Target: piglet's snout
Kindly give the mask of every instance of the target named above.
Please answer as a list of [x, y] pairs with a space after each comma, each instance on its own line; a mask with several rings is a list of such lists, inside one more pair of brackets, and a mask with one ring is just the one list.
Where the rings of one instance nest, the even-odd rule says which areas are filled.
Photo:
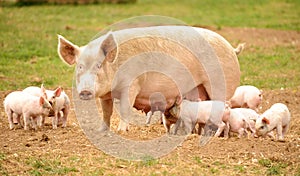
[[84, 90], [80, 92], [79, 95], [80, 99], [85, 100], [89, 100], [93, 98], [93, 96], [92, 92], [87, 90]]

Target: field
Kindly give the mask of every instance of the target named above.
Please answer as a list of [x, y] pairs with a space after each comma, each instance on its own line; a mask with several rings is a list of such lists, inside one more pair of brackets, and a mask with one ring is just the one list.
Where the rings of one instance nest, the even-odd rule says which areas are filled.
[[[63, 129], [52, 130], [49, 118], [45, 128], [26, 132], [21, 129], [9, 130], [6, 116], [2, 105], [0, 110], [0, 175], [7, 175], [300, 175], [300, 90], [300, 5], [298, 1], [226, 1], [145, 1], [141, 0], [134, 4], [109, 4], [76, 6], [72, 5], [57, 6], [49, 5], [21, 7], [9, 6], [0, 7], [0, 102], [10, 91], [19, 90], [31, 85], [39, 85], [43, 83], [49, 88], [54, 88], [60, 85], [64, 87], [68, 95], [72, 97], [71, 87], [74, 68], [64, 65], [59, 59], [56, 51], [57, 43], [57, 34], [61, 34], [80, 46], [86, 43], [103, 28], [120, 20], [139, 15], [164, 15], [180, 19], [190, 25], [208, 28], [222, 35], [234, 46], [242, 42], [246, 42], [246, 47], [239, 57], [242, 74], [241, 84], [249, 84], [257, 86], [264, 91], [261, 113], [274, 103], [279, 102], [285, 103], [290, 109], [292, 116], [291, 126], [284, 142], [279, 142], [266, 138], [249, 138], [239, 139], [235, 136], [225, 140], [221, 138], [212, 139], [207, 145], [199, 147], [200, 136], [192, 135], [180, 146], [170, 153], [159, 159], [147, 158], [143, 161], [129, 161], [115, 158], [100, 151], [87, 139], [80, 127], [73, 110], [69, 116], [67, 128]], [[164, 134], [163, 126], [156, 124], [152, 126], [132, 128], [124, 137], [146, 139]]]

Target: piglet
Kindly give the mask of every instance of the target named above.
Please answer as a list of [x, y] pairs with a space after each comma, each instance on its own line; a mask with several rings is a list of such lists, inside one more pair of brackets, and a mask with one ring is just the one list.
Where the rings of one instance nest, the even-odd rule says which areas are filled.
[[54, 116], [52, 120], [52, 125], [53, 129], [56, 129], [58, 124], [58, 119], [59, 121], [60, 114], [62, 114], [61, 121], [62, 119], [62, 126], [63, 128], [66, 127], [67, 117], [69, 113], [70, 109], [70, 100], [66, 93], [65, 93], [61, 87], [59, 87], [53, 91], [42, 88], [42, 91], [47, 94], [48, 99], [52, 104], [53, 109], [54, 113]]
[[248, 137], [248, 128], [252, 133], [253, 136], [255, 133], [255, 121], [258, 117], [259, 119], [259, 114], [255, 113], [257, 112], [253, 110], [248, 108], [236, 108], [234, 109], [230, 109], [230, 115], [229, 122], [230, 132], [238, 133], [239, 134], [238, 137], [240, 138], [244, 135], [246, 134]]
[[243, 85], [245, 86], [240, 86], [236, 88], [235, 92], [231, 99], [229, 101], [230, 107], [233, 108], [249, 108], [258, 111], [258, 106], [261, 104], [262, 100], [262, 93], [259, 89], [254, 86], [248, 85]]
[[[191, 133], [195, 127], [196, 124], [199, 124], [199, 127], [203, 127], [208, 121], [216, 126], [217, 126], [217, 131], [215, 134], [216, 137], [220, 136], [224, 129], [228, 129], [229, 128], [228, 123], [228, 121], [230, 114], [228, 107], [227, 109], [225, 103], [221, 101], [210, 101], [192, 102], [188, 100], [183, 100], [179, 105], [176, 101], [176, 104], [169, 112], [175, 117], [181, 121], [186, 129], [186, 133]], [[180, 123], [176, 123], [174, 127], [175, 129], [175, 134]], [[200, 128], [199, 131], [201, 130]]]
[[164, 95], [158, 92], [156, 92], [151, 95], [149, 99], [151, 107], [150, 111], [146, 113], [148, 114], [147, 115], [146, 124], [149, 125], [153, 114], [154, 114], [155, 111], [159, 111], [160, 115], [160, 121], [161, 123], [163, 118], [165, 118], [164, 115], [164, 114], [166, 107], [167, 104]]
[[48, 115], [50, 111], [52, 108], [50, 104], [43, 96], [39, 97], [31, 95], [27, 93], [20, 91], [16, 91], [7, 95], [4, 101], [4, 105], [5, 111], [8, 117], [9, 127], [11, 129], [13, 129], [14, 125], [13, 120], [13, 116], [15, 116], [19, 119], [21, 115], [23, 116], [24, 120], [24, 130], [28, 130], [28, 126], [31, 120], [33, 128], [36, 130], [37, 128], [36, 122], [38, 117], [42, 115]]
[[291, 117], [291, 115], [286, 105], [281, 103], [276, 103], [269, 108], [271, 109], [266, 110], [256, 121], [255, 127], [257, 136], [265, 136], [270, 132], [275, 129], [277, 130], [277, 139], [280, 141], [284, 141], [284, 136], [288, 130]]
[[[52, 121], [52, 128], [56, 130], [58, 123], [59, 120], [62, 120], [62, 127], [66, 127], [67, 117], [69, 113], [70, 109], [70, 100], [66, 93], [65, 93], [61, 87], [59, 87], [53, 91], [51, 90], [46, 90], [42, 84], [41, 88], [33, 86], [28, 87], [25, 89], [23, 91], [36, 96], [42, 96], [46, 98], [52, 106], [53, 110], [49, 115], [53, 116]], [[45, 117], [42, 117], [42, 125], [44, 125], [44, 123]]]

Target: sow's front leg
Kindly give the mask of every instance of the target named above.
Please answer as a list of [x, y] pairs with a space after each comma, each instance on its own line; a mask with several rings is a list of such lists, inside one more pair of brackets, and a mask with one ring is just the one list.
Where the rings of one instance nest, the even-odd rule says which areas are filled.
[[100, 98], [102, 110], [103, 112], [103, 122], [101, 126], [100, 131], [105, 131], [109, 130], [110, 124], [110, 120], [113, 110], [113, 103], [112, 99], [102, 99]]
[[122, 93], [120, 101], [120, 114], [121, 116], [118, 128], [118, 131], [128, 131], [129, 129], [129, 118], [133, 117], [132, 116], [132, 107], [127, 93]]
[[[134, 104], [137, 96], [141, 89], [139, 85], [139, 83], [138, 78], [137, 81], [136, 79], [128, 89], [128, 87], [124, 88], [121, 92], [120, 105], [120, 113], [121, 117], [118, 128], [118, 131], [128, 131], [129, 129], [129, 123], [131, 118], [133, 117], [132, 110]], [[129, 88], [129, 92], [128, 90]]]

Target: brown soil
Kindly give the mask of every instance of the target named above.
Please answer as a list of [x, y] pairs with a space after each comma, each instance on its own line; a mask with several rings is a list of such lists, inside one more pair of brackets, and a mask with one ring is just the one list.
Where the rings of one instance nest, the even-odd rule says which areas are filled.
[[[3, 106], [0, 106], [0, 173], [12, 175], [27, 175], [34, 174], [34, 169], [44, 173], [51, 174], [41, 167], [34, 165], [34, 161], [39, 159], [44, 162], [58, 160], [60, 162], [59, 166], [48, 164], [52, 167], [62, 167], [75, 168], [75, 170], [68, 173], [74, 175], [99, 175], [103, 174], [122, 175], [126, 174], [137, 175], [169, 175], [173, 174], [178, 175], [209, 175], [213, 174], [222, 175], [261, 175], [278, 173], [290, 175], [300, 175], [300, 92], [299, 87], [294, 89], [274, 90], [264, 90], [261, 113], [275, 103], [280, 102], [284, 103], [288, 106], [292, 116], [291, 124], [285, 142], [280, 142], [274, 141], [269, 138], [245, 138], [239, 139], [235, 136], [225, 140], [221, 138], [213, 138], [204, 146], [199, 145], [200, 137], [197, 135], [192, 135], [187, 138], [184, 143], [168, 154], [158, 160], [148, 160], [143, 162], [131, 161], [124, 161], [105, 154], [94, 146], [86, 137], [81, 129], [77, 120], [73, 108], [69, 116], [67, 128], [58, 128], [56, 131], [51, 129], [50, 119], [47, 120], [44, 128], [37, 131], [25, 131], [21, 129], [9, 130], [6, 114], [4, 112]], [[215, 30], [229, 40], [233, 45], [242, 42], [248, 43], [251, 48], [256, 46], [268, 49], [284, 45], [291, 45], [295, 46], [295, 52], [299, 52], [300, 46], [300, 33], [293, 31], [280, 31], [263, 29], [241, 28], [222, 28], [222, 30]], [[149, 127], [133, 127], [124, 137], [138, 140], [142, 140], [160, 136], [164, 134], [164, 129], [159, 123]], [[0, 101], [3, 102], [4, 98], [10, 91], [0, 92]], [[71, 91], [66, 91], [71, 99], [72, 95]], [[116, 128], [115, 120], [112, 127]], [[263, 163], [263, 161], [270, 161], [270, 163]], [[115, 113], [114, 117], [118, 117]]]

